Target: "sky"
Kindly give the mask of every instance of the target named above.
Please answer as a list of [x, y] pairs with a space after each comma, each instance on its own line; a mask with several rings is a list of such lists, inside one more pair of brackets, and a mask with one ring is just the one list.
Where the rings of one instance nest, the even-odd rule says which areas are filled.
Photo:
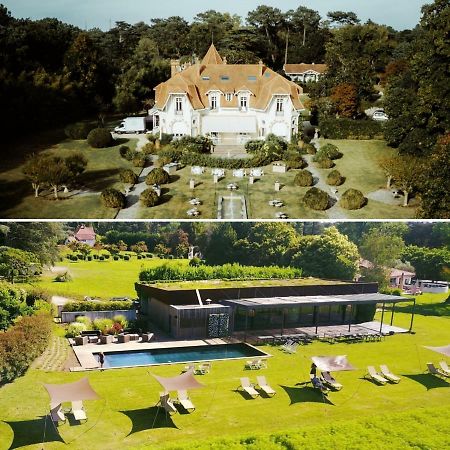
[[62, 21], [76, 25], [82, 28], [91, 28], [96, 27], [106, 30], [116, 21], [124, 21], [132, 24], [141, 21], [149, 23], [151, 18], [162, 18], [177, 15], [181, 16], [189, 21], [198, 13], [209, 9], [236, 14], [245, 17], [248, 11], [254, 10], [260, 4], [277, 7], [284, 11], [295, 9], [301, 5], [317, 11], [325, 18], [327, 11], [354, 11], [363, 22], [370, 19], [377, 23], [389, 25], [398, 30], [414, 27], [419, 22], [421, 6], [426, 3], [432, 3], [432, 0], [303, 0], [167, 0], [160, 1], [154, 0], [0, 0], [11, 12], [14, 17], [37, 19], [48, 17], [56, 17]]

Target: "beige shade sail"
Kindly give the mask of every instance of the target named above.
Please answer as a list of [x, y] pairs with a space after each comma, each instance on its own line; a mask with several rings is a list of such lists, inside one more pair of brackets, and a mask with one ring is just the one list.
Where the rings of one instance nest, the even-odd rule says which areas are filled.
[[95, 400], [100, 398], [96, 392], [92, 388], [87, 377], [75, 382], [64, 384], [43, 384], [50, 396], [50, 404], [56, 405], [64, 402], [68, 402], [84, 400]]
[[442, 354], [448, 357], [450, 357], [450, 344], [448, 345], [440, 347], [423, 346], [428, 349]]
[[356, 370], [356, 368], [351, 365], [347, 359], [346, 355], [340, 355], [338, 356], [314, 356], [311, 358], [314, 363], [319, 370], [331, 372]]
[[167, 392], [171, 391], [184, 390], [195, 389], [204, 387], [204, 385], [198, 382], [195, 378], [193, 374], [193, 369], [191, 369], [186, 372], [180, 375], [173, 377], [168, 378], [162, 377], [152, 374], [152, 375], [161, 385]]

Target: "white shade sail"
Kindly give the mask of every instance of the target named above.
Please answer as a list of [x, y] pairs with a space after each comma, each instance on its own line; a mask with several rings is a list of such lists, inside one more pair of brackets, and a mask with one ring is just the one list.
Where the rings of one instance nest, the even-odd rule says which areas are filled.
[[448, 345], [440, 347], [423, 346], [428, 349], [442, 354], [448, 357], [450, 357], [450, 344]]
[[193, 374], [193, 369], [191, 369], [186, 372], [180, 375], [173, 377], [168, 378], [159, 376], [152, 374], [152, 375], [161, 385], [167, 392], [171, 391], [184, 390], [195, 389], [204, 387], [204, 385], [198, 382], [195, 378]]
[[213, 132], [224, 133], [257, 133], [257, 128], [256, 117], [246, 116], [207, 116], [202, 119], [202, 131], [204, 134]]
[[348, 362], [346, 355], [340, 355], [338, 356], [327, 356], [329, 357], [321, 356], [315, 356], [311, 358], [313, 362], [319, 370], [331, 372], [342, 371], [357, 370]]
[[43, 384], [50, 396], [50, 404], [59, 404], [65, 402], [88, 400], [95, 400], [100, 398], [90, 385], [88, 378], [84, 378], [80, 380], [72, 383], [60, 384]]

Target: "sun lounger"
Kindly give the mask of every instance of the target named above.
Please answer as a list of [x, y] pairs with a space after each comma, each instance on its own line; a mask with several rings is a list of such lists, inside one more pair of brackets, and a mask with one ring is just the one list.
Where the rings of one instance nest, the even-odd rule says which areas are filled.
[[296, 341], [289, 346], [285, 346], [287, 347], [284, 349], [285, 352], [293, 354], [294, 353], [296, 353], [298, 345], [299, 345]]
[[266, 379], [265, 376], [257, 376], [257, 382], [259, 387], [263, 392], [269, 396], [272, 396], [276, 394], [276, 391], [268, 384]]
[[446, 362], [445, 361], [441, 361], [439, 364], [442, 371], [448, 376], [450, 376], [450, 370]]
[[56, 404], [58, 405], [51, 405], [51, 409], [50, 414], [51, 412], [51, 418], [53, 422], [56, 426], [60, 423], [58, 422], [63, 422], [63, 424], [66, 420], [66, 418], [63, 411], [62, 410], [61, 404]]
[[185, 365], [183, 369], [182, 368], [182, 373], [186, 372], [190, 370], [193, 370], [191, 371], [195, 372], [195, 365], [192, 363], [188, 363], [190, 364]]
[[211, 369], [211, 364], [210, 362], [206, 362], [199, 365], [195, 372], [197, 374], [201, 374], [203, 375], [209, 373]]
[[380, 365], [381, 373], [381, 375], [389, 381], [393, 382], [394, 383], [399, 383], [401, 379], [401, 378], [392, 373], [387, 366], [388, 365]]
[[190, 399], [186, 390], [181, 390], [177, 391], [178, 401], [187, 412], [192, 412], [196, 409], [194, 405]]
[[84, 409], [82, 401], [72, 401], [72, 412], [76, 421], [78, 421], [87, 420], [87, 416]]
[[267, 365], [266, 361], [260, 358], [256, 359], [250, 360], [246, 362], [245, 368], [253, 370], [258, 370], [262, 368], [267, 368]]
[[161, 407], [165, 409], [166, 413], [170, 414], [168, 415], [174, 414], [178, 411], [177, 410], [169, 396], [169, 393], [160, 393], [160, 403]]
[[343, 387], [343, 385], [336, 381], [337, 380], [333, 378], [329, 372], [323, 372], [321, 373], [322, 377], [322, 380], [324, 384], [336, 390], [341, 390]]
[[255, 390], [248, 377], [242, 377], [244, 378], [240, 378], [241, 384], [241, 386], [240, 386], [250, 397], [255, 398], [259, 396], [259, 395], [258, 391]]
[[427, 363], [427, 367], [430, 374], [440, 377], [447, 377], [450, 375], [448, 375], [443, 371], [442, 370], [435, 367], [433, 363], [429, 362], [431, 363]]
[[371, 379], [376, 382], [382, 385], [385, 385], [388, 381], [388, 380], [376, 372], [375, 367], [373, 366], [368, 366], [368, 374]]

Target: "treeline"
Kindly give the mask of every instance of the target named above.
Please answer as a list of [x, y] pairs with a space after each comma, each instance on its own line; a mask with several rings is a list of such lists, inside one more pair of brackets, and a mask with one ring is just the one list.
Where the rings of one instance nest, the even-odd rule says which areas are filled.
[[152, 268], [141, 271], [139, 276], [139, 280], [145, 282], [172, 281], [216, 280], [215, 279], [227, 280], [255, 279], [287, 279], [300, 278], [303, 270], [294, 268], [271, 266], [267, 267], [245, 266], [238, 264], [228, 264], [212, 266], [202, 265], [175, 265], [173, 262], [169, 264], [165, 264]]

